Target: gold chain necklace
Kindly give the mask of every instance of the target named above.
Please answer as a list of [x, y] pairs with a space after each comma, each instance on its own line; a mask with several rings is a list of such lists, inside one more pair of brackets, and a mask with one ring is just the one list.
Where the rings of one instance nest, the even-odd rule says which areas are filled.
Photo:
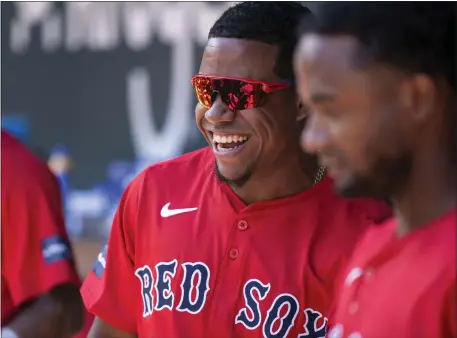
[[313, 186], [320, 182], [322, 179], [324, 175], [325, 171], [325, 166], [321, 165], [319, 168], [315, 178]]

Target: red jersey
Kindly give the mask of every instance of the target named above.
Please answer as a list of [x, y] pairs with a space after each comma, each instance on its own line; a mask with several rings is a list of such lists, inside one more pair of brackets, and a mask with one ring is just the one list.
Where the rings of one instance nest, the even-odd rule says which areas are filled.
[[38, 159], [18, 141], [2, 130], [1, 137], [1, 200], [2, 206], [1, 219], [2, 223], [1, 232], [2, 257], [1, 282], [1, 319], [2, 325], [7, 325], [18, 309], [23, 304], [46, 293], [56, 286], [68, 282], [80, 285], [80, 281], [72, 259], [72, 252], [65, 228], [61, 207], [61, 196], [57, 180], [45, 164]]
[[391, 337], [414, 338], [446, 338], [457, 337], [456, 320], [456, 214], [455, 209], [431, 223], [400, 238], [395, 235], [396, 222], [393, 218], [380, 227], [373, 227], [360, 242], [348, 266], [346, 278], [340, 289], [333, 322], [337, 323], [329, 331], [328, 338], [382, 338]]
[[82, 295], [88, 309], [101, 319], [122, 330], [147, 338], [180, 337], [324, 337], [327, 319], [325, 317], [332, 298], [334, 282], [359, 235], [374, 220], [390, 216], [390, 208], [382, 202], [366, 201], [347, 201], [336, 196], [332, 190], [332, 181], [325, 179], [312, 188], [291, 197], [245, 205], [227, 185], [218, 181], [214, 172], [214, 158], [210, 147], [149, 167], [131, 183], [122, 197], [112, 228], [108, 243], [82, 287]]

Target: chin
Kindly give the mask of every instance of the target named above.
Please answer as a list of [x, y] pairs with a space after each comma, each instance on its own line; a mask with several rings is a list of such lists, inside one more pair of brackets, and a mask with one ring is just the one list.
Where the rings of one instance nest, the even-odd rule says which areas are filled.
[[247, 170], [248, 171], [241, 172], [229, 170], [229, 168], [225, 168], [221, 166], [216, 162], [215, 167], [215, 174], [219, 181], [225, 183], [229, 184], [231, 186], [241, 187], [242, 186], [249, 180], [251, 176], [251, 172]]

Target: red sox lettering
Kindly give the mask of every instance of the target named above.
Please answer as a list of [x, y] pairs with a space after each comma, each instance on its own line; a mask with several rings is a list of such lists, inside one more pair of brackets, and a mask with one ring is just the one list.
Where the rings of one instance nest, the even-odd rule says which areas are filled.
[[[160, 262], [153, 268], [147, 265], [136, 269], [135, 274], [141, 284], [141, 294], [143, 302], [142, 314], [143, 318], [153, 315], [154, 311], [161, 311], [165, 309], [189, 313], [190, 315], [199, 313], [205, 306], [210, 287], [211, 271], [204, 262], [187, 262], [179, 264], [175, 259], [169, 262]], [[290, 293], [283, 293], [276, 295], [267, 311], [261, 312], [260, 302], [265, 302], [272, 286], [257, 279], [250, 279], [244, 283], [243, 291], [244, 303], [234, 319], [236, 325], [240, 325], [251, 331], [261, 329], [264, 337], [287, 337], [289, 332], [294, 326], [294, 322], [301, 311], [298, 299]], [[328, 320], [320, 312], [307, 307], [303, 312], [305, 319], [305, 324], [303, 328], [303, 333], [299, 334], [297, 338], [324, 338]], [[184, 278], [180, 281], [181, 295], [180, 299], [176, 299], [175, 295], [172, 289], [172, 283], [176, 275], [177, 269], [182, 269]]]

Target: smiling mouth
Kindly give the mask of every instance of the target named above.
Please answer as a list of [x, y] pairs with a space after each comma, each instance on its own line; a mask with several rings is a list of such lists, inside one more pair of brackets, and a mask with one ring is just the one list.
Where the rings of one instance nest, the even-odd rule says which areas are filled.
[[226, 135], [212, 133], [212, 140], [214, 147], [216, 151], [222, 153], [226, 153], [234, 151], [239, 149], [244, 146], [249, 139], [249, 137], [245, 135], [234, 134]]

